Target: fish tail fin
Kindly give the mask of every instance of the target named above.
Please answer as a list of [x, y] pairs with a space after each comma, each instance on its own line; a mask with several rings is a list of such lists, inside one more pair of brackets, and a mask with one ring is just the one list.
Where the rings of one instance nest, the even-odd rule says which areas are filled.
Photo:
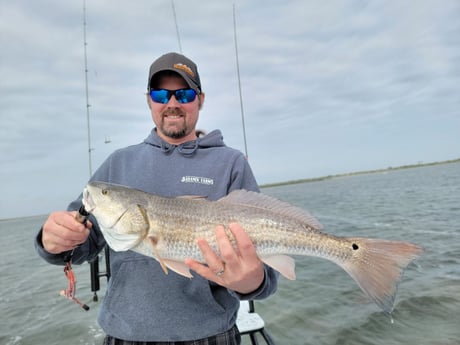
[[358, 284], [363, 291], [368, 296], [389, 315], [392, 311], [398, 284], [405, 268], [424, 251], [417, 245], [405, 242], [380, 240], [360, 238], [349, 238], [353, 252], [353, 256], [348, 260], [338, 263]]

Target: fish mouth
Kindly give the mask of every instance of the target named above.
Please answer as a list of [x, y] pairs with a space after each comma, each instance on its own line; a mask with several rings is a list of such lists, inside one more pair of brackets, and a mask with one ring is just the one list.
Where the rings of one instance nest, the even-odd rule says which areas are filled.
[[86, 211], [90, 213], [96, 208], [96, 205], [92, 198], [90, 193], [86, 187], [83, 192], [83, 197], [82, 202], [84, 206]]

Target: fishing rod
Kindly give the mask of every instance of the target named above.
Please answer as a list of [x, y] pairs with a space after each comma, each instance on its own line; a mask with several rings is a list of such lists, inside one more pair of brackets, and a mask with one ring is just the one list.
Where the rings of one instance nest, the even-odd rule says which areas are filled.
[[89, 110], [90, 106], [89, 102], [88, 79], [87, 53], [86, 27], [86, 0], [83, 0], [83, 24], [84, 46], [84, 56], [85, 78], [85, 85], [86, 107], [87, 131], [88, 155], [88, 160], [89, 172], [90, 178], [92, 175], [92, 159], [91, 155], [92, 149], [91, 145], [90, 124], [90, 114]]
[[237, 38], [236, 23], [236, 13], [235, 4], [233, 4], [233, 17], [234, 39], [235, 46], [236, 66], [237, 70], [238, 86], [239, 90], [240, 106], [242, 125], [244, 144], [245, 152], [245, 156], [247, 160], [248, 158], [248, 153], [246, 136], [245, 123], [244, 112], [241, 82], [239, 65], [238, 48]]
[[100, 289], [100, 280], [102, 277], [106, 277], [108, 282], [111, 276], [110, 267], [110, 258], [109, 247], [105, 244], [104, 251], [106, 270], [102, 273], [99, 268], [99, 256], [97, 256], [92, 260], [90, 262], [91, 290], [93, 293], [93, 301], [96, 302], [98, 301], [97, 293]]
[[180, 35], [178, 24], [175, 7], [174, 2], [174, 0], [171, 0], [172, 10], [175, 24], [177, 39], [178, 41], [179, 51], [182, 55], [182, 49]]
[[[91, 154], [93, 149], [91, 146], [90, 117], [90, 110], [88, 84], [88, 74], [87, 51], [86, 26], [87, 26], [86, 19], [86, 0], [83, 0], [83, 21], [84, 55], [85, 79], [86, 110], [87, 126], [88, 155], [89, 175], [91, 179], [92, 173], [92, 163]], [[99, 256], [97, 256], [89, 262], [90, 266], [91, 290], [93, 293], [93, 300], [94, 302], [98, 301], [97, 291], [100, 291], [100, 277], [106, 277], [108, 281], [110, 277], [110, 266], [109, 249], [107, 245], [105, 247], [105, 258], [106, 268], [105, 272], [100, 272], [99, 265]], [[77, 217], [85, 217], [81, 214], [86, 212], [82, 206], [77, 214]]]
[[[106, 245], [104, 249], [105, 263], [106, 268], [105, 272], [101, 272], [99, 266], [99, 255], [89, 262], [90, 266], [91, 290], [93, 293], [93, 301], [97, 303], [98, 299], [97, 293], [100, 289], [100, 280], [102, 277], [106, 277], [108, 282], [111, 276], [110, 265], [110, 248]], [[91, 149], [90, 128], [89, 106], [88, 95], [88, 77], [87, 58], [86, 25], [86, 0], [83, 0], [83, 17], [84, 39], [84, 50], [85, 72], [86, 99], [87, 115], [88, 150], [89, 158], [89, 167], [90, 177], [92, 176], [91, 155], [92, 147]], [[174, 0], [171, 0], [172, 8], [176, 31], [179, 48], [179, 50], [182, 54], [182, 49], [180, 35], [174, 3]]]

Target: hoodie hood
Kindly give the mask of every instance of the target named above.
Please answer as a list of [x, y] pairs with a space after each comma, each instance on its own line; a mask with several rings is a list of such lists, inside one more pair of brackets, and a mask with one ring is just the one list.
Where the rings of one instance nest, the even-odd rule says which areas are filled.
[[194, 155], [197, 150], [202, 149], [217, 147], [222, 147], [226, 146], [223, 140], [223, 136], [220, 130], [215, 130], [206, 135], [195, 140], [186, 142], [178, 145], [171, 144], [165, 141], [159, 137], [155, 127], [144, 141], [144, 143], [151, 145], [160, 149], [163, 153], [167, 154], [172, 153], [175, 149], [181, 154], [185, 156], [190, 156]]

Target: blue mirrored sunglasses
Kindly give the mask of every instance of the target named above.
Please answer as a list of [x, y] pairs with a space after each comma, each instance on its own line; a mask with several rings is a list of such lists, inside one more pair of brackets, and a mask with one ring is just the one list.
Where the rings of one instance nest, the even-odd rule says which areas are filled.
[[168, 103], [172, 95], [174, 95], [177, 101], [182, 104], [191, 102], [195, 100], [197, 94], [196, 91], [190, 88], [175, 90], [159, 89], [150, 89], [150, 95], [151, 99], [155, 102], [164, 104]]

